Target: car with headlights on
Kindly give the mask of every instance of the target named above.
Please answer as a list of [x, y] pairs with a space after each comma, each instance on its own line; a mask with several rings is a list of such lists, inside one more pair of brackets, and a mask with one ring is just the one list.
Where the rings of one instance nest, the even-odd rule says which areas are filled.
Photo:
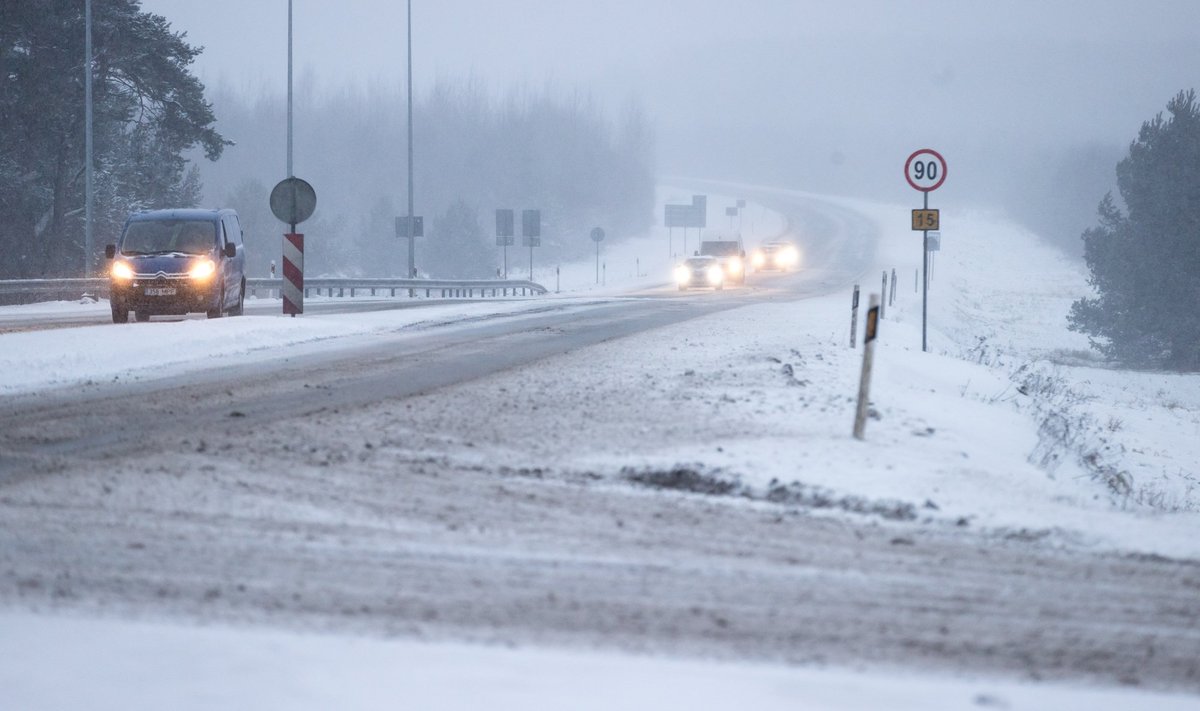
[[106, 256], [110, 261], [110, 303], [114, 323], [126, 323], [132, 311], [138, 321], [146, 321], [153, 315], [181, 315], [194, 312], [205, 313], [209, 319], [227, 315], [239, 315], [243, 312], [245, 289], [245, 253], [241, 226], [236, 212], [228, 209], [173, 209], [135, 213], [127, 219], [118, 243], [107, 245]]
[[711, 256], [717, 259], [725, 274], [724, 281], [730, 283], [744, 284], [746, 275], [745, 260], [746, 255], [739, 235], [729, 236], [720, 234], [713, 236], [706, 236], [700, 243], [699, 256]]
[[682, 291], [691, 288], [713, 288], [719, 290], [723, 288], [726, 278], [725, 271], [716, 257], [704, 255], [698, 255], [686, 259], [683, 263], [676, 267], [675, 278], [678, 288]]
[[765, 242], [755, 249], [751, 256], [751, 264], [756, 271], [767, 271], [771, 270], [786, 272], [799, 266], [800, 258], [799, 249], [792, 242], [784, 240], [773, 240]]

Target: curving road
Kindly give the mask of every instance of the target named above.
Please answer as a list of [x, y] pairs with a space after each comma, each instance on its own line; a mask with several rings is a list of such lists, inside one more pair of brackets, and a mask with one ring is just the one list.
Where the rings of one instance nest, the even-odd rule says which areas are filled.
[[651, 420], [623, 418], [620, 406], [639, 389], [565, 399], [550, 398], [558, 356], [762, 300], [791, 300], [841, 287], [864, 271], [874, 244], [869, 221], [834, 205], [767, 191], [748, 196], [784, 212], [808, 256], [807, 271], [758, 279], [748, 288], [680, 296], [666, 289], [616, 300], [550, 302], [537, 313], [401, 330], [368, 346], [134, 386], [99, 386], [7, 400], [0, 404], [0, 603], [8, 607], [75, 610], [106, 615], [170, 617], [426, 638], [596, 646], [707, 657], [910, 667], [1200, 690], [1200, 566], [1194, 562], [1105, 555], [938, 524], [897, 523], [870, 516], [822, 517], [796, 506], [641, 488], [587, 470], [543, 464], [602, 447], [613, 454], [672, 417], [686, 422], [700, 441], [717, 430], [678, 402]]

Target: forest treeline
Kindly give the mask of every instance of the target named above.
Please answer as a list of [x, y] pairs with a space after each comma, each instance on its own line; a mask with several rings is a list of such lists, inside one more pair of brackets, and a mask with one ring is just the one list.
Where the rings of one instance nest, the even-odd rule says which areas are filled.
[[[0, 278], [81, 276], [88, 266], [102, 272], [104, 244], [116, 241], [125, 218], [132, 211], [172, 207], [234, 207], [242, 214], [253, 274], [264, 277], [280, 254], [283, 226], [269, 213], [268, 192], [286, 173], [286, 106], [283, 86], [251, 96], [245, 92], [209, 91], [190, 71], [199, 51], [164, 17], [142, 11], [137, 0], [104, 0], [93, 3], [95, 231], [91, 253], [85, 253], [84, 4], [65, 0], [5, 0], [0, 6], [0, 229]], [[417, 268], [422, 274], [443, 277], [490, 277], [500, 261], [494, 234], [495, 208], [542, 210], [542, 242], [534, 261], [544, 265], [588, 252], [590, 228], [602, 226], [615, 238], [643, 230], [651, 224], [654, 196], [653, 135], [645, 115], [633, 104], [612, 113], [582, 93], [552, 89], [493, 92], [478, 82], [443, 80], [417, 93], [415, 105], [415, 213], [425, 218], [425, 237], [417, 241]], [[407, 104], [403, 85], [315, 92], [310, 81], [301, 81], [295, 99], [295, 174], [311, 182], [318, 194], [317, 213], [300, 228], [306, 235], [306, 272], [313, 275], [402, 276], [406, 270], [407, 245], [395, 236], [395, 218], [407, 212]], [[518, 238], [509, 263], [528, 264]]]
[[[654, 198], [653, 133], [644, 113], [632, 102], [614, 117], [585, 95], [548, 89], [494, 93], [478, 82], [442, 80], [414, 98], [414, 212], [424, 218], [425, 237], [417, 240], [416, 267], [422, 275], [450, 278], [490, 278], [502, 264], [502, 252], [495, 244], [495, 208], [515, 208], [520, 231], [520, 209], [542, 210], [542, 245], [535, 250], [535, 269], [588, 253], [592, 246], [587, 234], [598, 225], [614, 236], [643, 232], [652, 223]], [[314, 217], [297, 228], [306, 235], [306, 272], [313, 275], [364, 276], [402, 276], [407, 266], [407, 242], [395, 236], [395, 218], [407, 212], [407, 107], [403, 87], [359, 89], [318, 96], [302, 81], [294, 109], [294, 173], [314, 185], [319, 201]], [[223, 91], [213, 98], [222, 132], [235, 142], [219, 162], [201, 166], [207, 201], [237, 209], [242, 216], [254, 275], [267, 275], [271, 258], [278, 260], [282, 229], [268, 209], [268, 191], [286, 173], [286, 102], [275, 92], [255, 98]], [[527, 275], [529, 257], [519, 234], [509, 252], [510, 274]]]

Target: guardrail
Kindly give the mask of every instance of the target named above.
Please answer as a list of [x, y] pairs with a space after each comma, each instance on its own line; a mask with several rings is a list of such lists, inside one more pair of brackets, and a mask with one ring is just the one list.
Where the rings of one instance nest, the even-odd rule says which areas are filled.
[[[413, 297], [423, 294], [425, 298], [497, 298], [515, 296], [541, 295], [547, 293], [546, 287], [531, 281], [503, 280], [454, 280], [375, 278], [311, 278], [305, 280], [305, 295], [322, 294], [332, 297], [355, 297], [361, 292], [368, 292], [372, 297], [383, 291], [393, 298], [398, 295]], [[88, 295], [99, 298], [108, 298], [109, 283], [107, 278], [65, 278], [50, 279], [0, 280], [0, 304], [30, 303], [41, 300], [75, 300]], [[265, 291], [267, 297], [277, 296], [282, 285], [282, 278], [247, 278], [247, 293], [254, 297]]]

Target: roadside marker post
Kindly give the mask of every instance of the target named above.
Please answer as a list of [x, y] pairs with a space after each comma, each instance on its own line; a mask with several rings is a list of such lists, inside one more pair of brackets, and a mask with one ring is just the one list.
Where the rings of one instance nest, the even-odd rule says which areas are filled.
[[298, 314], [303, 314], [304, 290], [304, 234], [289, 233], [284, 235], [283, 250], [283, 277], [281, 293], [283, 304], [283, 314], [294, 317]]
[[865, 435], [865, 424], [869, 411], [869, 393], [870, 377], [873, 364], [873, 353], [878, 327], [880, 308], [880, 296], [876, 294], [870, 294], [865, 331], [863, 361], [859, 387], [857, 404], [853, 435], [856, 439], [863, 440]]
[[856, 346], [857, 316], [859, 303], [859, 285], [855, 283], [852, 298], [852, 309], [850, 335], [850, 346], [853, 350]]
[[296, 225], [312, 217], [316, 204], [316, 194], [311, 185], [302, 179], [291, 176], [276, 184], [269, 197], [269, 205], [276, 218], [290, 226], [290, 231], [283, 236], [283, 282], [281, 290], [284, 315], [296, 316], [303, 313], [304, 287], [304, 235], [296, 233]]
[[[882, 274], [882, 289], [881, 294], [886, 295], [888, 292], [888, 274], [885, 269]], [[885, 316], [885, 310], [886, 298], [882, 298], [880, 304], [880, 309], [879, 318], [882, 320]]]

